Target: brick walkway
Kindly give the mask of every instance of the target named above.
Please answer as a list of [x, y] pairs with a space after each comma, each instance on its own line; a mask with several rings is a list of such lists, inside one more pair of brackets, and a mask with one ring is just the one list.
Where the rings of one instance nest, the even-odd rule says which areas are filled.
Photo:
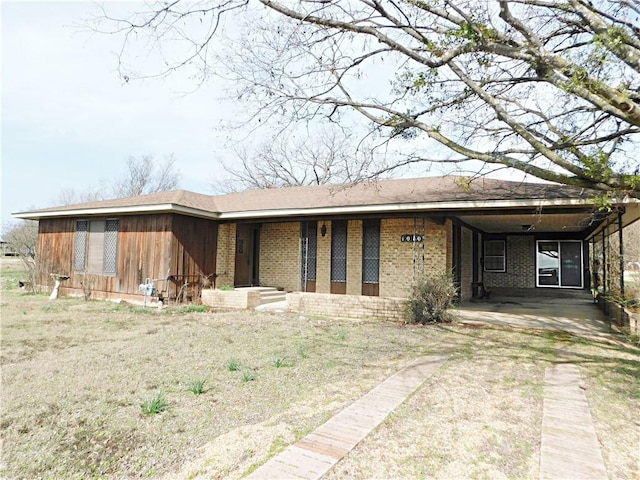
[[421, 359], [412, 365], [396, 373], [314, 431], [270, 460], [246, 478], [254, 480], [261, 479], [278, 479], [303, 480], [319, 479], [350, 451], [375, 428], [431, 375], [439, 368], [445, 359], [445, 355], [432, 355]]
[[559, 364], [547, 369], [545, 373], [545, 393], [543, 411], [540, 468], [540, 479], [604, 479], [608, 478], [586, 397], [581, 387], [581, 377], [578, 367], [572, 364]]
[[[387, 417], [396, 408], [442, 365], [447, 356], [433, 355], [421, 359], [412, 365], [396, 373], [314, 431], [267, 462], [246, 478], [253, 480], [316, 480], [321, 478]], [[584, 479], [595, 480], [608, 478], [586, 397], [581, 387], [581, 376], [577, 366], [566, 363], [549, 367], [545, 372], [545, 394], [543, 408], [540, 461], [540, 479]]]

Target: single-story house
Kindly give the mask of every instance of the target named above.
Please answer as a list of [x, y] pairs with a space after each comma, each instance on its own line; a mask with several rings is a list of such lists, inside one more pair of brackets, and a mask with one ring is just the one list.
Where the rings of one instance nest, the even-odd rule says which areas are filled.
[[78, 204], [19, 213], [15, 217], [39, 221], [38, 269], [36, 285], [51, 289], [54, 275], [69, 277], [60, 287], [60, 294], [80, 295], [90, 288], [92, 298], [142, 300], [141, 284], [152, 283], [156, 295], [170, 299], [181, 295], [186, 285], [271, 286], [283, 291], [330, 295], [335, 303], [338, 295], [387, 298], [406, 297], [414, 280], [432, 272], [451, 272], [463, 302], [488, 291], [548, 291], [560, 294], [564, 289], [589, 289], [591, 284], [589, 242], [607, 228], [620, 228], [640, 218], [640, 203], [628, 198], [606, 212], [598, 210], [593, 192], [557, 184], [529, 183], [481, 178], [469, 182], [465, 177], [448, 176], [426, 178], [383, 180], [347, 185], [306, 186], [247, 191], [213, 196], [179, 190], [134, 197]]

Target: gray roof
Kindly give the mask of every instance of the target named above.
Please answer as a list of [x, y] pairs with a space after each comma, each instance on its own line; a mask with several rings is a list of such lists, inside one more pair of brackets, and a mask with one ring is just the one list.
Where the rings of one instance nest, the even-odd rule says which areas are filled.
[[49, 208], [14, 214], [23, 218], [33, 218], [67, 216], [74, 212], [89, 214], [120, 210], [127, 213], [169, 211], [181, 207], [187, 213], [231, 218], [234, 214], [248, 217], [251, 213], [268, 212], [276, 216], [278, 211], [309, 210], [370, 206], [372, 211], [378, 206], [382, 212], [387, 205], [433, 204], [436, 209], [439, 204], [468, 204], [505, 200], [516, 200], [531, 201], [532, 205], [537, 200], [571, 200], [588, 198], [591, 192], [578, 188], [554, 184], [517, 182], [480, 177], [467, 184], [465, 177], [446, 176], [408, 179], [381, 180], [345, 185], [320, 185], [251, 190], [223, 195], [206, 195], [183, 190], [168, 191], [133, 197], [83, 203]]

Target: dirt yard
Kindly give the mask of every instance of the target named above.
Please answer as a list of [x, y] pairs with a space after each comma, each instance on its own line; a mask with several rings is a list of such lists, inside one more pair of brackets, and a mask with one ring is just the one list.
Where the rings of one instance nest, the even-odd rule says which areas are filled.
[[[16, 264], [1, 264], [2, 461], [0, 471], [1, 478], [202, 478], [241, 478], [417, 357], [434, 352], [446, 352], [449, 356], [443, 367], [328, 474], [328, 478], [538, 478], [544, 368], [558, 360], [559, 351], [572, 353], [585, 379], [585, 388], [610, 478], [640, 478], [639, 456], [640, 366], [638, 351], [627, 345], [548, 332], [454, 326], [421, 327], [387, 323], [359, 322], [265, 313], [215, 313], [196, 308], [156, 310], [77, 299], [48, 300], [45, 295], [30, 295], [16, 287], [21, 275]], [[167, 404], [157, 403], [160, 413], [145, 413], [142, 407], [161, 394]]]

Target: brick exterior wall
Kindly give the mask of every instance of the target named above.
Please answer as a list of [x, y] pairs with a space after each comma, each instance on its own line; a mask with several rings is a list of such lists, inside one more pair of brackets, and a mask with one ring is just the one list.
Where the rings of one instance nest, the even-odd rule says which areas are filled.
[[535, 238], [531, 235], [515, 235], [506, 237], [506, 272], [483, 272], [484, 278], [484, 283], [487, 289], [498, 288], [535, 288], [536, 277], [535, 279]]
[[419, 243], [401, 242], [401, 234], [422, 234], [422, 220], [418, 219], [414, 228], [414, 218], [405, 219], [382, 219], [381, 224], [381, 235], [380, 262], [381, 266], [380, 279], [380, 297], [406, 297], [415, 277], [419, 277], [423, 274], [436, 273], [446, 271], [450, 263], [451, 251], [451, 225], [448, 221], [445, 225], [439, 225], [425, 220], [425, 243]]
[[[451, 262], [452, 252], [451, 238], [452, 226], [451, 221], [441, 225], [425, 220], [425, 243], [401, 242], [401, 234], [422, 234], [422, 219], [415, 222], [413, 218], [381, 219], [380, 232], [380, 297], [406, 297], [414, 279], [414, 269], [416, 277], [426, 274], [446, 271]], [[299, 247], [300, 222], [264, 223], [260, 233], [260, 259], [259, 272], [261, 285], [281, 287], [288, 291], [301, 291]], [[348, 224], [347, 295], [360, 296], [362, 291], [362, 220], [350, 220]], [[235, 224], [223, 224], [219, 226], [218, 238], [217, 271], [219, 276], [216, 285], [233, 285], [235, 257]], [[331, 244], [331, 221], [318, 221], [316, 293], [330, 293]], [[323, 223], [327, 228], [326, 235], [322, 238], [321, 231]]]
[[[332, 230], [330, 221], [318, 221], [318, 228], [317, 251], [316, 288], [316, 293], [330, 293], [330, 281], [331, 267], [330, 263], [331, 247], [331, 238]], [[326, 235], [322, 237], [321, 232], [322, 224], [327, 227]]]
[[364, 319], [369, 318], [381, 320], [403, 320], [404, 299], [396, 298], [386, 298], [356, 295], [338, 295], [298, 292], [286, 294], [289, 312], [311, 315], [320, 315], [334, 317], [353, 318]]
[[259, 281], [261, 286], [267, 286], [280, 287], [287, 291], [297, 291], [301, 289], [300, 280], [300, 222], [287, 222], [285, 223], [264, 223], [260, 231], [259, 274]]
[[363, 224], [362, 220], [352, 220], [348, 222], [347, 243], [347, 295], [361, 295], [362, 291], [362, 249], [363, 235], [362, 228]]
[[240, 310], [253, 309], [260, 304], [260, 292], [246, 289], [228, 291], [224, 291], [215, 289], [207, 289], [202, 290], [201, 297], [202, 304], [218, 309]]
[[236, 232], [236, 224], [220, 224], [218, 228], [217, 256], [216, 265], [216, 270], [217, 278], [215, 284], [218, 287], [224, 285], [234, 285], [235, 269], [235, 254]]

